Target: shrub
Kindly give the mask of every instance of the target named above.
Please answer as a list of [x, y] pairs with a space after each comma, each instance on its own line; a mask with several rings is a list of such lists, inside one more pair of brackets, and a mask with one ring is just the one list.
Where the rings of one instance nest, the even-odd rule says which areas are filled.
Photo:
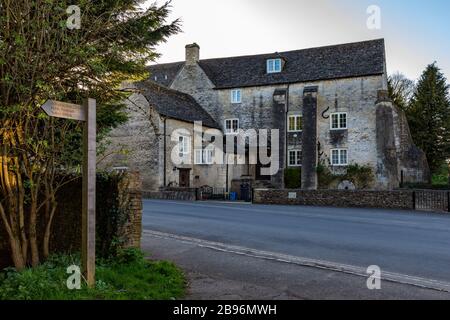
[[317, 167], [317, 171], [319, 188], [323, 188], [324, 189], [329, 188], [331, 184], [335, 182], [339, 182], [347, 180], [351, 182], [359, 189], [364, 189], [369, 188], [372, 184], [374, 180], [374, 176], [372, 168], [368, 166], [362, 166], [358, 164], [352, 164], [347, 167], [345, 174], [333, 174], [327, 165], [322, 162]]
[[329, 188], [332, 183], [340, 177], [336, 175], [335, 175], [330, 171], [329, 167], [324, 164], [325, 163], [319, 163], [316, 169], [319, 188], [324, 189], [325, 189]]
[[347, 172], [341, 180], [346, 180], [350, 181], [359, 189], [365, 189], [369, 188], [372, 184], [374, 180], [374, 176], [372, 168], [368, 166], [361, 166], [357, 164], [352, 164], [347, 167]]
[[301, 169], [299, 168], [288, 168], [284, 170], [285, 188], [290, 189], [297, 189], [301, 188]]

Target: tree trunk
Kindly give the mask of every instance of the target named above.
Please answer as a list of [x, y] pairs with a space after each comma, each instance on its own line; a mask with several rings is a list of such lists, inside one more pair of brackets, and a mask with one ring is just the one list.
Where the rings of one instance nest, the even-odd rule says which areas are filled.
[[56, 201], [52, 200], [52, 207], [51, 212], [47, 221], [44, 237], [43, 242], [43, 255], [45, 260], [49, 257], [50, 253], [49, 245], [50, 241], [51, 232], [51, 228], [54, 216], [56, 211], [57, 205]]
[[20, 240], [16, 238], [10, 238], [11, 257], [13, 261], [16, 270], [19, 271], [23, 270], [26, 266], [26, 261], [25, 263], [26, 257], [22, 257], [22, 252], [20, 242]]
[[37, 230], [37, 199], [34, 197], [32, 197], [31, 209], [30, 210], [29, 233], [30, 242], [31, 256], [31, 263], [33, 267], [35, 267], [39, 265], [39, 251], [38, 247]]

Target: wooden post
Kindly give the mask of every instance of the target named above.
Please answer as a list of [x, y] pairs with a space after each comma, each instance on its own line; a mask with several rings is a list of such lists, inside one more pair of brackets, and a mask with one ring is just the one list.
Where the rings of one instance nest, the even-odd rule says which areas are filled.
[[83, 273], [89, 287], [95, 286], [95, 229], [96, 201], [95, 197], [96, 191], [96, 107], [96, 101], [93, 99], [87, 99], [83, 105], [85, 109], [86, 119], [84, 126], [83, 139], [83, 163], [82, 218], [82, 255]]

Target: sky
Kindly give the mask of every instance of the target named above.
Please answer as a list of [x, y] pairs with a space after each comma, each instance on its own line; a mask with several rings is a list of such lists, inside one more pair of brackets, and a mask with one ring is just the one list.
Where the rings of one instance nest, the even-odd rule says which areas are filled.
[[[185, 45], [194, 42], [199, 43], [201, 59], [278, 52], [374, 39], [384, 38], [386, 42], [387, 65], [389, 75], [398, 71], [415, 80], [419, 77], [427, 65], [435, 61], [450, 81], [450, 0], [285, 0], [172, 0], [172, 13], [170, 19], [181, 18], [183, 32], [169, 38], [167, 43], [160, 45], [157, 49], [162, 55], [158, 63], [184, 61]], [[371, 15], [366, 12], [371, 4], [380, 7], [380, 29], [368, 29], [367, 21]], [[159, 5], [164, 1], [158, 0]]]

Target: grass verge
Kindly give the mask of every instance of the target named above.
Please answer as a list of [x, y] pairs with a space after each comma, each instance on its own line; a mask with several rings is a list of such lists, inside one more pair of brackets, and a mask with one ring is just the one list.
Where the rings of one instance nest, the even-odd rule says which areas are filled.
[[37, 267], [18, 272], [12, 269], [6, 269], [0, 273], [0, 300], [160, 300], [175, 299], [183, 297], [185, 293], [185, 279], [183, 273], [174, 264], [163, 261], [155, 262], [146, 260], [142, 252], [135, 250], [123, 250], [113, 259], [98, 261], [96, 269], [96, 287], [91, 289], [84, 286], [79, 290], [68, 290], [67, 285], [67, 279], [71, 274], [67, 274], [67, 268], [72, 265], [80, 266], [80, 260], [78, 256], [60, 255], [53, 256], [45, 263]]

